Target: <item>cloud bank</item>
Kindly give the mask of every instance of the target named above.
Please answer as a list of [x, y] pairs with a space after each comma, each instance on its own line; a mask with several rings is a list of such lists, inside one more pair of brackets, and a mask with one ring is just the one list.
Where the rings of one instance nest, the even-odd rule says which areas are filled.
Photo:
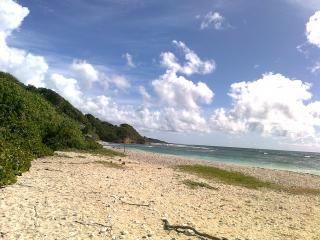
[[251, 131], [260, 133], [264, 136], [270, 136], [286, 138], [302, 142], [309, 141], [318, 141], [319, 137], [316, 128], [320, 126], [319, 110], [314, 106], [319, 106], [320, 102], [312, 102], [312, 95], [310, 91], [311, 85], [300, 80], [292, 80], [280, 74], [267, 73], [263, 75], [261, 79], [249, 82], [240, 82], [232, 84], [230, 90], [229, 95], [232, 100], [232, 108], [228, 109], [221, 108], [216, 110], [211, 118], [211, 121], [215, 129], [236, 133], [245, 133]]

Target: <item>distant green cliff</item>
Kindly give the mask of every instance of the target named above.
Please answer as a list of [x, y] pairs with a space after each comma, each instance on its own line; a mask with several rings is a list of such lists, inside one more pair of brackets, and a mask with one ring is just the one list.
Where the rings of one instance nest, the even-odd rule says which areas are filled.
[[80, 111], [73, 106], [66, 100], [58, 94], [50, 89], [42, 88], [36, 88], [32, 86], [28, 86], [26, 89], [33, 92], [41, 95], [55, 107], [58, 112], [65, 115], [79, 123], [82, 128], [83, 133], [89, 135], [93, 138], [99, 140], [110, 142], [123, 143], [124, 141], [127, 143], [137, 143], [142, 144], [155, 142], [156, 143], [162, 142], [162, 141], [155, 139], [144, 137], [139, 134], [133, 127], [128, 124], [122, 124], [118, 126], [105, 121], [102, 121], [90, 114], [85, 115]]

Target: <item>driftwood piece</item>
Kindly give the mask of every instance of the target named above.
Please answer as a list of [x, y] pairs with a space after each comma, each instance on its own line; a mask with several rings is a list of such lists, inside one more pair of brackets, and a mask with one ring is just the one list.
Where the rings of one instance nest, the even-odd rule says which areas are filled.
[[30, 185], [19, 183], [16, 184], [16, 185], [24, 187], [34, 188], [35, 187]]
[[64, 172], [61, 170], [53, 169], [45, 168], [43, 169], [47, 171], [51, 171]]
[[146, 204], [132, 203], [121, 200], [122, 203], [124, 204], [136, 206], [149, 207], [150, 207], [150, 204]]
[[[209, 235], [209, 234], [200, 232], [194, 228], [189, 226], [179, 225], [170, 225], [168, 221], [169, 220], [163, 219], [164, 229], [165, 230], [169, 231], [173, 230], [179, 233], [182, 233], [186, 235], [192, 235], [200, 237], [201, 239], [218, 240], [228, 240], [225, 238], [221, 238]], [[192, 233], [194, 234], [190, 234], [190, 232]]]

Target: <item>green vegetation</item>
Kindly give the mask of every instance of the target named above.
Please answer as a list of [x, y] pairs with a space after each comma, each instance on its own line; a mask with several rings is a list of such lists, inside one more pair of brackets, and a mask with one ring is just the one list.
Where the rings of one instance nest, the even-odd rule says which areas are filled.
[[266, 182], [264, 182], [254, 177], [245, 175], [241, 173], [232, 171], [229, 171], [214, 167], [202, 165], [182, 165], [177, 167], [179, 168], [179, 169], [186, 172], [198, 175], [207, 179], [216, 179], [227, 184], [234, 185], [242, 186], [247, 188], [256, 189], [264, 187], [270, 187], [271, 185], [270, 183]]
[[201, 187], [199, 188], [205, 188], [214, 190], [218, 190], [217, 188], [213, 187], [210, 185], [206, 183], [202, 182], [195, 181], [191, 180], [184, 180], [182, 183], [189, 187], [189, 188], [194, 189]]
[[99, 119], [90, 114], [85, 115], [80, 111], [74, 107], [67, 101], [57, 93], [49, 89], [43, 88], [36, 88], [32, 86], [28, 86], [27, 89], [42, 96], [54, 106], [58, 112], [67, 116], [75, 121], [79, 123], [80, 126], [83, 133], [87, 135], [96, 140], [100, 139], [100, 140], [108, 142], [112, 142], [121, 143], [125, 142], [128, 143], [137, 143], [141, 144], [150, 143], [163, 143], [161, 140], [154, 139], [143, 137], [131, 126], [127, 124], [121, 124], [120, 126], [114, 125], [110, 123]]
[[168, 142], [162, 141], [157, 139], [144, 137], [145, 144], [157, 143], [160, 144], [165, 144]]
[[30, 85], [25, 88], [28, 90], [39, 94], [42, 96], [55, 107], [57, 111], [66, 115], [72, 119], [84, 125], [86, 125], [88, 122], [86, 118], [81, 111], [80, 111], [71, 105], [71, 104], [58, 94], [52, 90], [44, 88], [36, 88]]
[[[254, 177], [243, 174], [239, 172], [229, 171], [214, 167], [210, 166], [200, 165], [180, 165], [176, 168], [185, 172], [196, 175], [203, 178], [211, 180], [217, 180], [227, 184], [245, 187], [251, 189], [267, 188], [278, 191], [284, 191], [288, 192], [292, 194], [320, 194], [320, 189], [314, 189], [299, 187], [288, 187], [273, 183], [260, 180]], [[190, 185], [193, 183], [187, 183]]]
[[[42, 89], [39, 94], [35, 87], [26, 87], [11, 75], [0, 72], [0, 187], [4, 185], [16, 182], [16, 176], [21, 174], [30, 168], [32, 159], [43, 156], [52, 155], [54, 151], [68, 149], [79, 149], [87, 151], [93, 151], [110, 155], [115, 154], [110, 150], [103, 150], [102, 146], [94, 141], [89, 134], [84, 134], [85, 125], [80, 121], [75, 121], [76, 118], [81, 117], [81, 113], [63, 101], [54, 94], [50, 95], [60, 99], [64, 104], [61, 103], [56, 107], [45, 99], [41, 93]], [[58, 109], [64, 109], [63, 111]]]
[[55, 150], [70, 150], [106, 156], [124, 156], [123, 154], [108, 149], [104, 149], [96, 140], [121, 143], [139, 143], [162, 142], [158, 140], [143, 137], [131, 126], [127, 124], [122, 124], [118, 126], [100, 120], [89, 114], [85, 115], [54, 91], [43, 88], [36, 88], [32, 86], [26, 86], [9, 74], [0, 72], [0, 187], [4, 185], [16, 182], [16, 176], [21, 174], [30, 168], [32, 159], [43, 156], [52, 155]]
[[145, 138], [140, 135], [133, 127], [127, 124], [122, 124], [119, 126], [113, 125], [110, 123], [103, 121], [102, 121], [97, 118], [96, 118], [90, 114], [85, 115], [85, 116], [88, 121], [87, 128], [88, 129], [95, 132], [102, 141], [111, 142], [124, 143], [122, 142], [131, 143], [137, 143], [142, 144], [146, 143]]

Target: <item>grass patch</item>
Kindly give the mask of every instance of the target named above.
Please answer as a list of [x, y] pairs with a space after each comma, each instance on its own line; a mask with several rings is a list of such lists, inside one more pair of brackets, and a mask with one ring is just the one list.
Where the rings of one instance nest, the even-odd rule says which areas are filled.
[[256, 189], [264, 187], [269, 187], [273, 184], [266, 182], [264, 182], [254, 177], [245, 175], [241, 173], [233, 171], [229, 171], [214, 167], [201, 165], [179, 165], [178, 169], [189, 173], [199, 175], [197, 176], [203, 177], [207, 179], [215, 179], [227, 184], [234, 185], [242, 186], [247, 188]]
[[284, 191], [288, 192], [292, 194], [320, 194], [320, 190], [318, 189], [307, 188], [299, 187], [288, 187], [273, 183], [260, 180], [252, 176], [249, 176], [239, 172], [233, 171], [229, 171], [214, 167], [210, 166], [200, 165], [181, 165], [177, 167], [178, 169], [185, 172], [196, 175], [200, 177], [205, 178], [211, 180], [217, 180], [222, 182], [226, 184], [240, 186], [252, 189], [266, 188], [278, 191]]
[[201, 187], [199, 188], [205, 188], [214, 190], [218, 190], [218, 188], [213, 187], [210, 185], [206, 183], [202, 182], [195, 181], [191, 180], [184, 180], [182, 183], [189, 187], [189, 188], [194, 189]]
[[86, 153], [94, 155], [107, 156], [111, 157], [115, 156], [124, 157], [126, 156], [122, 153], [109, 149], [104, 148], [101, 148], [97, 149], [90, 149], [86, 150], [72, 149], [68, 149], [64, 151], [71, 152], [82, 153]]
[[94, 161], [94, 163], [99, 164], [100, 164], [106, 167], [111, 168], [123, 169], [124, 167], [124, 166], [113, 162], [103, 161]]

